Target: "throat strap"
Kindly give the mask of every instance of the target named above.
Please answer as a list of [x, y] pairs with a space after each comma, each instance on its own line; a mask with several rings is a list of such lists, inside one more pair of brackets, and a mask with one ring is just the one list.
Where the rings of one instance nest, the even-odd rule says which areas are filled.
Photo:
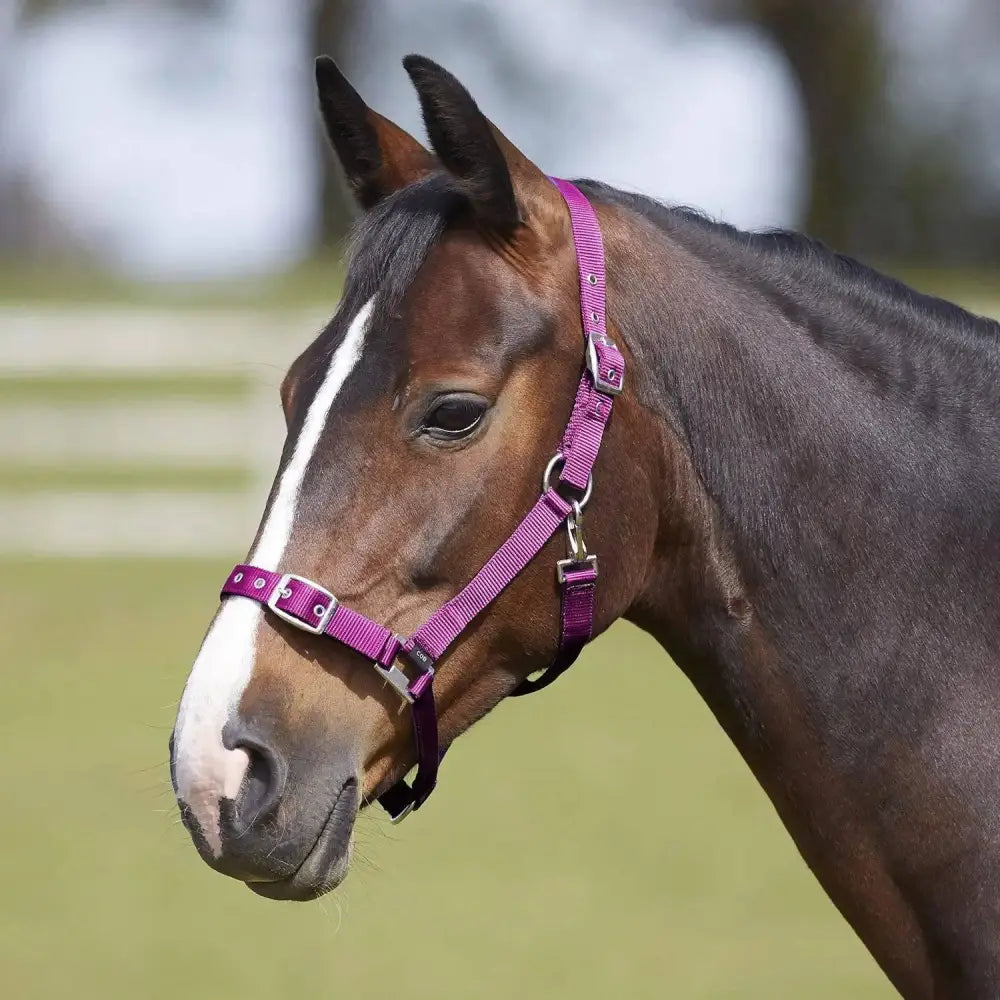
[[583, 562], [574, 569], [564, 571], [564, 581], [561, 586], [561, 623], [559, 647], [555, 660], [546, 670], [537, 677], [524, 680], [511, 694], [515, 697], [537, 692], [548, 686], [573, 664], [586, 644], [592, 637], [596, 589], [597, 571], [595, 563]]

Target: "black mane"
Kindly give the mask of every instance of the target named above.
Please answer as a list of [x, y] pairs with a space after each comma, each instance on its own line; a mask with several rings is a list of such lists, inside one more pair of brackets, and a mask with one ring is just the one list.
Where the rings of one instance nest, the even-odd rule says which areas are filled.
[[[801, 313], [804, 296], [813, 302], [820, 315], [809, 317], [815, 328], [826, 305], [820, 301], [822, 291], [864, 302], [866, 311], [887, 330], [928, 331], [938, 337], [950, 332], [966, 343], [974, 343], [1000, 361], [1000, 323], [971, 313], [952, 302], [920, 292], [804, 234], [788, 230], [744, 231], [685, 206], [673, 206], [593, 180], [577, 180], [578, 186], [593, 200], [619, 206], [642, 216], [709, 264], [751, 279], [764, 278], [790, 313]], [[383, 309], [395, 309], [430, 250], [453, 221], [467, 209], [467, 202], [445, 173], [431, 175], [396, 192], [360, 217], [351, 236], [349, 283], [356, 286], [362, 302], [379, 291]]]
[[950, 301], [921, 292], [803, 233], [781, 229], [746, 231], [711, 218], [699, 210], [684, 206], [668, 206], [647, 196], [618, 189], [598, 181], [582, 180], [575, 183], [595, 200], [620, 206], [642, 216], [708, 262], [731, 269], [736, 261], [746, 269], [748, 259], [755, 259], [757, 267], [774, 276], [784, 274], [790, 287], [814, 285], [831, 287], [833, 292], [848, 293], [904, 311], [913, 319], [925, 317], [944, 325], [962, 337], [984, 337], [992, 345], [1000, 345], [1000, 322], [974, 314]]

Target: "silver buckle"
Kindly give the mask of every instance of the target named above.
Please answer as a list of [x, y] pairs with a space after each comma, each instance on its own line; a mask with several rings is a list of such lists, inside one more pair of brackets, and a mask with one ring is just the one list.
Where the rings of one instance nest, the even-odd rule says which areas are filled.
[[409, 680], [404, 672], [393, 664], [387, 667], [375, 660], [373, 664], [376, 670], [401, 697], [409, 704], [414, 703], [414, 698], [409, 691]]
[[[395, 659], [404, 654], [400, 649], [392, 663], [387, 667], [377, 661], [372, 661], [376, 670], [400, 696], [406, 703], [412, 705], [415, 699], [409, 689], [411, 683], [406, 674], [395, 665]], [[433, 667], [427, 667], [424, 672], [429, 673], [433, 679], [434, 673]], [[401, 646], [403, 641], [400, 636], [395, 637]]]
[[390, 825], [398, 825], [413, 811], [415, 802], [411, 800], [399, 813], [389, 818]]
[[608, 336], [594, 332], [588, 334], [586, 353], [586, 365], [591, 375], [595, 387], [600, 391], [609, 395], [616, 396], [621, 393], [623, 379], [618, 383], [610, 382], [600, 370], [597, 349], [597, 345], [617, 349], [615, 344]]
[[586, 555], [582, 560], [573, 558], [569, 558], [557, 561], [556, 565], [557, 573], [557, 580], [560, 585], [565, 584], [566, 580], [565, 574], [568, 569], [585, 564], [589, 566], [593, 569], [596, 577], [598, 570], [597, 555]]
[[[307, 578], [291, 573], [282, 576], [279, 582], [268, 598], [267, 605], [275, 615], [298, 628], [311, 634], [319, 635], [324, 632], [326, 626], [339, 603], [336, 597], [330, 592]], [[306, 585], [315, 589], [328, 600], [328, 605], [318, 624], [314, 626], [277, 606], [277, 602], [285, 597], [288, 584], [293, 581]]]

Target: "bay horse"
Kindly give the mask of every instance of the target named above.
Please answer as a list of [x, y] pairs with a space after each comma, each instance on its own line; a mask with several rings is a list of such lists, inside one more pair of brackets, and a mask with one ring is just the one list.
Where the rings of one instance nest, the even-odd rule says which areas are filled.
[[[593, 181], [553, 182], [487, 120], [463, 85], [435, 63], [414, 55], [403, 61], [420, 99], [431, 150], [369, 108], [328, 58], [316, 63], [320, 105], [330, 139], [361, 208], [342, 299], [330, 324], [291, 366], [280, 390], [288, 432], [274, 485], [247, 562], [233, 571], [188, 679], [171, 742], [171, 772], [183, 818], [204, 860], [268, 898], [311, 899], [346, 877], [357, 810], [378, 797], [398, 816], [423, 803], [436, 777], [439, 751], [539, 671], [562, 669], [585, 639], [624, 616], [652, 634], [690, 678], [755, 774], [819, 881], [904, 997], [983, 998], [1000, 994], [1000, 325], [895, 282], [799, 234], [746, 232]], [[564, 429], [593, 416], [602, 435], [585, 463]], [[485, 574], [503, 577], [486, 598], [431, 635]], [[502, 563], [532, 517], [549, 519], [513, 564]], [[577, 635], [566, 653], [567, 601], [574, 601]], [[420, 760], [414, 789], [399, 781]], [[582, 364], [581, 322], [591, 356]], [[566, 589], [577, 570], [587, 586]]]

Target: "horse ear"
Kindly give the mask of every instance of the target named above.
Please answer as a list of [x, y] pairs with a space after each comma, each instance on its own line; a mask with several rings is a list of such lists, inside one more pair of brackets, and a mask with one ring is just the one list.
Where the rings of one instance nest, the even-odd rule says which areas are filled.
[[465, 87], [449, 72], [431, 60], [417, 55], [409, 55], [402, 62], [417, 91], [431, 145], [441, 162], [457, 181], [481, 219], [500, 232], [510, 232], [521, 222], [529, 222], [545, 203], [559, 203], [557, 192], [544, 173], [512, 144], [483, 114]]
[[369, 108], [330, 57], [321, 55], [316, 61], [315, 72], [320, 107], [329, 139], [343, 167], [349, 184], [362, 208], [369, 208], [388, 195], [434, 170], [437, 166], [434, 158], [419, 142], [398, 126]]

